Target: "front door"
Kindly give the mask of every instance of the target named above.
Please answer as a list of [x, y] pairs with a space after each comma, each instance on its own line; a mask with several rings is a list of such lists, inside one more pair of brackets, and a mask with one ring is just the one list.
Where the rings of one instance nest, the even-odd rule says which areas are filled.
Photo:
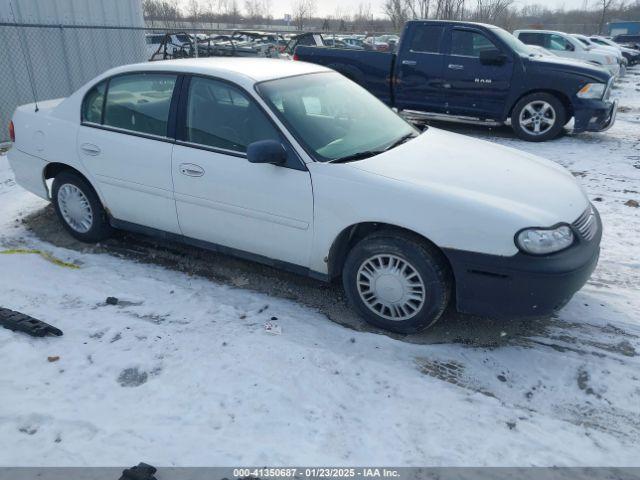
[[503, 52], [505, 60], [500, 64], [483, 64], [480, 60], [480, 51], [485, 50], [501, 50], [499, 46], [483, 32], [470, 28], [455, 27], [450, 31], [449, 44], [449, 55], [446, 56], [444, 68], [445, 90], [447, 94], [447, 113], [484, 119], [490, 119], [501, 120], [510, 90], [510, 84], [513, 71], [513, 60], [510, 53]]
[[443, 25], [417, 24], [408, 34], [411, 37], [402, 42], [401, 50], [397, 56], [399, 64], [395, 67], [397, 74], [395, 81], [395, 105], [400, 109], [434, 112], [444, 112], [445, 104], [443, 85], [443, 65], [444, 57], [441, 51], [445, 29]]
[[259, 140], [272, 139], [283, 141], [281, 134], [255, 101], [237, 86], [216, 79], [194, 76], [185, 84], [179, 123], [179, 141], [174, 147], [172, 165], [177, 212], [182, 233], [186, 236], [272, 259], [303, 266], [308, 265], [312, 237], [313, 199], [310, 173], [288, 145], [289, 158], [288, 165], [252, 164], [245, 158], [248, 144]]
[[87, 93], [83, 102], [82, 123], [77, 136], [77, 150], [82, 163], [92, 175], [110, 213], [115, 219], [174, 233], [179, 233], [174, 201], [171, 168], [172, 141], [168, 136], [169, 112], [178, 75], [161, 73], [133, 73], [113, 77], [99, 84]]

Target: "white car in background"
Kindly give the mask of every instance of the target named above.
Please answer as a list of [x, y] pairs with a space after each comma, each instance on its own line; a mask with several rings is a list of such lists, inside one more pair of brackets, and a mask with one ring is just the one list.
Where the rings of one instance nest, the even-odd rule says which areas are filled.
[[94, 79], [67, 98], [20, 106], [9, 124], [13, 145], [8, 154], [18, 184], [53, 203], [62, 225], [73, 237], [89, 243], [104, 240], [115, 227], [160, 236], [270, 264], [326, 281], [341, 278], [348, 300], [368, 322], [396, 332], [411, 333], [434, 324], [450, 303], [460, 311], [497, 318], [543, 317], [562, 307], [588, 279], [598, 260], [601, 231], [600, 218], [573, 175], [556, 163], [513, 149], [432, 128], [421, 133], [364, 89], [331, 69], [307, 63], [253, 58], [212, 58], [154, 62], [114, 68]]
[[626, 67], [628, 63], [624, 56], [623, 56], [620, 48], [615, 47], [607, 45], [600, 45], [592, 40], [587, 36], [580, 34], [572, 34], [572, 36], [580, 41], [584, 45], [592, 48], [593, 49], [597, 49], [609, 52], [610, 54], [615, 56], [618, 62], [621, 67], [621, 74], [623, 74]]
[[574, 59], [585, 61], [602, 67], [608, 70], [613, 76], [618, 76], [620, 72], [620, 65], [617, 60], [616, 56], [605, 50], [596, 49], [586, 45], [573, 36], [563, 32], [543, 30], [523, 30], [514, 30], [513, 35], [517, 37], [522, 42], [529, 45], [536, 45], [544, 48], [559, 56]]

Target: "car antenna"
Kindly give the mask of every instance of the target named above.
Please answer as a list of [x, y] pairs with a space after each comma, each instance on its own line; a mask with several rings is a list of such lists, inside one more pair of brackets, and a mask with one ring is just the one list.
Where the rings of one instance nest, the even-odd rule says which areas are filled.
[[[25, 47], [24, 45], [25, 41], [24, 37], [24, 33], [18, 29], [20, 48], [22, 54], [29, 79], [30, 85], [34, 99], [35, 108], [35, 112], [39, 111], [37, 100], [37, 95], [31, 65], [28, 61], [27, 57], [25, 53]], [[9, 0], [9, 5], [12, 17], [13, 17], [14, 23], [18, 23], [15, 16], [12, 0]]]

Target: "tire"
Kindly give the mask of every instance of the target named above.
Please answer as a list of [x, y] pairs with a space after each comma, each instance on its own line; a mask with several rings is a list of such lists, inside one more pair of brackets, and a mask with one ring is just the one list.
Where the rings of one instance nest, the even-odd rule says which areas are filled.
[[[519, 100], [513, 110], [511, 117], [511, 125], [516, 135], [521, 139], [532, 142], [540, 142], [550, 140], [557, 137], [561, 132], [564, 126], [568, 121], [566, 108], [558, 98], [551, 94], [541, 92], [528, 95]], [[537, 128], [539, 132], [535, 131]]]
[[63, 171], [54, 178], [52, 189], [52, 200], [56, 213], [64, 228], [77, 240], [87, 243], [95, 243], [110, 237], [113, 231], [109, 222], [107, 214], [92, 186], [81, 176], [70, 171]]
[[[439, 250], [416, 236], [403, 232], [389, 230], [374, 233], [359, 241], [348, 254], [343, 269], [343, 286], [349, 302], [368, 323], [380, 328], [399, 333], [414, 333], [429, 327], [436, 323], [448, 305], [452, 290], [452, 277], [446, 260]], [[422, 300], [407, 299], [408, 292], [419, 297], [417, 290], [423, 289]], [[370, 273], [375, 266], [379, 267], [374, 274]], [[377, 300], [383, 300], [374, 305]], [[400, 275], [399, 270], [405, 273]]]

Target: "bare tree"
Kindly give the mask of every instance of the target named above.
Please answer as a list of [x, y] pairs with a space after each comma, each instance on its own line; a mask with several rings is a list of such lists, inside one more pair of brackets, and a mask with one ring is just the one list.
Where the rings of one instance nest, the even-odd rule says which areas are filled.
[[388, 17], [392, 24], [394, 30], [397, 31], [401, 28], [408, 19], [409, 15], [407, 7], [404, 0], [385, 0], [383, 6], [383, 10], [384, 14]]
[[202, 12], [200, 5], [199, 0], [189, 0], [188, 4], [187, 5], [187, 11], [188, 15], [193, 22], [198, 21], [199, 18]]
[[596, 0], [596, 4], [600, 11], [600, 17], [598, 25], [598, 33], [604, 33], [604, 26], [607, 15], [609, 11], [613, 6], [615, 0]]
[[499, 24], [507, 15], [509, 8], [513, 5], [513, 0], [477, 0], [476, 7], [471, 16], [472, 19], [476, 21], [494, 24]]
[[425, 19], [429, 18], [430, 9], [431, 5], [431, 0], [405, 0], [406, 7], [412, 19]]
[[298, 30], [303, 30], [305, 23], [309, 22], [316, 10], [316, 4], [315, 0], [295, 0], [292, 4], [292, 17], [296, 26]]
[[353, 18], [353, 28], [357, 31], [364, 32], [371, 28], [373, 21], [373, 15], [371, 5], [370, 3], [360, 3], [357, 8], [357, 10]]

